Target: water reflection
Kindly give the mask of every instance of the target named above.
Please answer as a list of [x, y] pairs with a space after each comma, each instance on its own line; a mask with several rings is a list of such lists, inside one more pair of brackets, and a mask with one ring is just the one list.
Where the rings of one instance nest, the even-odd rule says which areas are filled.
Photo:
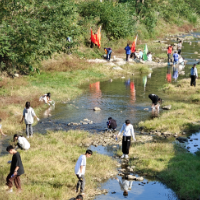
[[101, 100], [102, 96], [102, 93], [100, 87], [100, 82], [98, 81], [99, 82], [92, 83], [89, 85], [91, 96], [91, 102], [95, 108], [96, 107], [100, 105], [99, 104], [98, 102]]
[[173, 67], [173, 78], [176, 83], [177, 80], [179, 75], [178, 68], [177, 67]]
[[171, 83], [171, 67], [169, 66], [168, 65], [167, 70], [166, 78], [169, 83]]

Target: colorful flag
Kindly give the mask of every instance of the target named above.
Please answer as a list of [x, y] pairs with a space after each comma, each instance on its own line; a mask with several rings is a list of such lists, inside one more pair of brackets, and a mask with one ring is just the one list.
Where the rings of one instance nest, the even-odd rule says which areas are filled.
[[100, 48], [101, 46], [101, 26], [100, 26], [97, 32], [97, 34], [93, 34], [92, 28], [91, 31], [91, 42], [95, 44]]
[[131, 48], [131, 52], [134, 53], [136, 48], [137, 39], [138, 35], [135, 37], [135, 39], [132, 44]]
[[148, 58], [147, 59], [148, 48], [146, 43], [143, 54], [143, 59], [145, 62]]

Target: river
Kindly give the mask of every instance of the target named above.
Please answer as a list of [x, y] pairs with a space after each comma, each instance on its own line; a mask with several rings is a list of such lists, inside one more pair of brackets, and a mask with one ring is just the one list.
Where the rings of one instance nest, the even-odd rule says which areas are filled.
[[[199, 56], [193, 52], [198, 51], [197, 38], [192, 41], [192, 45], [184, 42], [183, 46], [182, 55], [188, 62], [185, 68], [185, 75], [180, 75], [176, 82], [173, 78], [173, 72], [172, 67], [154, 68], [153, 73], [144, 75], [132, 76], [110, 80], [97, 82], [86, 84], [79, 86], [84, 90], [83, 94], [73, 101], [56, 105], [55, 109], [45, 111], [45, 113], [51, 113], [50, 117], [41, 116], [41, 120], [34, 128], [34, 132], [44, 133], [49, 130], [58, 130], [81, 129], [90, 131], [92, 133], [99, 133], [105, 130], [107, 117], [112, 117], [116, 120], [118, 125], [117, 130], [119, 130], [126, 119], [130, 119], [131, 123], [135, 126], [142, 120], [150, 119], [153, 117], [151, 113], [151, 102], [148, 96], [150, 93], [154, 93], [166, 101], [174, 98], [164, 93], [159, 89], [166, 83], [171, 81], [174, 85], [179, 80], [188, 76], [191, 66]], [[100, 195], [96, 197], [97, 200], [110, 199], [120, 199], [124, 198], [129, 199], [147, 199], [155, 200], [159, 199], [166, 200], [177, 200], [178, 198], [172, 190], [158, 180], [152, 179], [145, 177], [143, 182], [146, 184], [140, 184], [140, 182], [133, 182], [130, 190], [128, 196], [124, 197], [118, 182], [114, 179], [110, 179], [101, 184], [101, 188], [107, 189], [109, 191], [107, 195]], [[93, 147], [92, 145], [91, 149], [100, 153], [113, 156], [116, 150], [111, 147]], [[73, 123], [78, 123], [86, 118], [94, 122], [92, 124], [84, 125], [68, 126], [68, 123], [75, 122]], [[9, 139], [2, 140], [3, 149], [1, 151], [1, 155], [5, 154], [4, 148], [7, 144]], [[100, 107], [102, 111], [93, 111], [93, 107]], [[197, 32], [192, 35], [199, 35]], [[160, 113], [167, 112], [160, 110]], [[173, 43], [177, 41], [169, 41]], [[117, 178], [121, 180], [121, 176]], [[136, 131], [138, 133], [137, 128]]]

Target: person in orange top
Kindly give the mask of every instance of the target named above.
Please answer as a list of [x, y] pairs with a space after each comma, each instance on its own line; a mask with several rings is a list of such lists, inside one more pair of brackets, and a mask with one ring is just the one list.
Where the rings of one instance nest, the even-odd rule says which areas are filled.
[[169, 45], [167, 49], [168, 61], [168, 63], [170, 63], [173, 49], [172, 45]]

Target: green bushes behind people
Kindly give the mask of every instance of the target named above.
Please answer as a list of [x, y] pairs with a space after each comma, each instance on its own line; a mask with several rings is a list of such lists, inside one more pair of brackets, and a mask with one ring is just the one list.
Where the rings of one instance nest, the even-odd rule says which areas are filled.
[[[140, 39], [156, 37], [159, 31], [156, 30], [159, 21], [163, 21], [173, 24], [182, 25], [186, 22], [196, 24], [198, 21], [200, 11], [194, 6], [200, 4], [198, 0], [194, 0], [194, 5], [188, 0], [169, 1], [153, 0], [136, 1], [128, 0], [111, 1], [105, 0], [101, 3], [99, 0], [77, 1], [67, 0], [69, 1], [59, 0], [55, 1], [51, 0], [41, 2], [40, 0], [30, 1], [31, 0], [13, 1], [10, 0], [6, 1], [0, 1], [0, 71], [6, 70], [11, 74], [18, 70], [26, 74], [30, 72], [40, 72], [38, 65], [42, 60], [51, 58], [52, 54], [64, 52], [73, 52], [79, 46], [89, 46], [90, 39], [90, 26], [95, 32], [100, 25], [102, 26], [102, 44], [113, 41], [114, 43], [120, 39], [128, 40], [138, 34]], [[69, 42], [65, 39], [70, 36], [74, 42]], [[100, 54], [94, 53], [98, 56]]]

